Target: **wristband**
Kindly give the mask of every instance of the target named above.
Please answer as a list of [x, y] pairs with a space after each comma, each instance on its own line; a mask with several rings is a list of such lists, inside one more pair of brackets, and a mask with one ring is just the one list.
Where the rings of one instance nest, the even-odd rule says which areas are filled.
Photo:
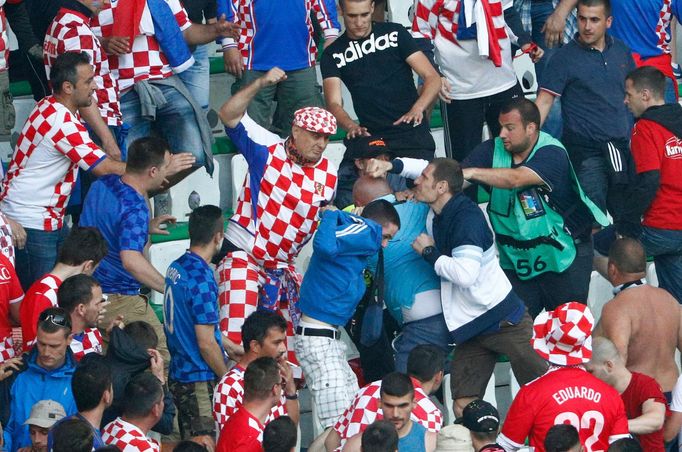
[[299, 397], [298, 392], [297, 392], [292, 395], [286, 394], [285, 392], [285, 398], [288, 400], [298, 400]]

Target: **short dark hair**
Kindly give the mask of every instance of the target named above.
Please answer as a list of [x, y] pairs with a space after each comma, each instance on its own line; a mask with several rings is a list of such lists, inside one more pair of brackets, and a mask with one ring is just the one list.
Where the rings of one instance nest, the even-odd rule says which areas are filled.
[[250, 343], [254, 340], [261, 344], [267, 336], [271, 328], [276, 328], [286, 333], [287, 324], [283, 317], [275, 313], [268, 311], [260, 310], [254, 312], [246, 318], [242, 326], [242, 341], [245, 352], [250, 351]]
[[647, 89], [652, 93], [655, 98], [659, 99], [663, 99], [664, 97], [667, 78], [660, 70], [652, 66], [642, 66], [632, 71], [627, 75], [626, 80], [630, 80], [633, 86], [637, 91], [641, 91]]
[[60, 422], [51, 429], [53, 437], [53, 452], [92, 452], [94, 441], [94, 433], [92, 427], [84, 420], [77, 418], [71, 418]]
[[637, 439], [633, 438], [622, 438], [615, 441], [608, 446], [607, 452], [643, 452], [643, 448]]
[[399, 229], [401, 225], [399, 216], [394, 206], [386, 200], [382, 199], [378, 199], [369, 203], [369, 204], [362, 209], [362, 217], [370, 219], [378, 223], [382, 226], [390, 224], [396, 225]]
[[215, 234], [223, 231], [223, 215], [222, 211], [219, 207], [212, 205], [204, 205], [193, 210], [189, 217], [189, 223], [188, 227], [190, 240], [190, 246], [206, 245], [211, 242]]
[[383, 377], [381, 384], [380, 394], [381, 396], [386, 395], [396, 397], [402, 397], [414, 393], [414, 387], [410, 378], [405, 374], [398, 372], [391, 372]]
[[281, 382], [281, 378], [277, 362], [274, 358], [268, 357], [262, 357], [255, 360], [249, 364], [244, 374], [244, 398], [252, 400], [262, 400], [268, 397], [273, 386]]
[[434, 378], [436, 374], [444, 369], [445, 353], [439, 348], [433, 345], [417, 345], [408, 355], [407, 364], [407, 374], [415, 378], [421, 382], [427, 382]]
[[73, 374], [71, 385], [73, 395], [79, 412], [90, 411], [98, 406], [105, 392], [112, 389], [112, 371], [109, 362], [102, 356], [96, 353], [90, 353], [81, 359]]
[[49, 334], [52, 334], [62, 330], [66, 336], [70, 335], [72, 330], [72, 326], [69, 313], [61, 307], [51, 307], [42, 311], [39, 317], [37, 325], [37, 329]]
[[59, 94], [63, 91], [63, 82], [69, 82], [75, 87], [78, 81], [78, 66], [83, 65], [90, 65], [91, 61], [90, 56], [85, 52], [66, 52], [61, 54], [57, 57], [50, 70], [50, 83], [54, 92]]
[[263, 435], [263, 446], [264, 452], [290, 452], [292, 448], [296, 446], [297, 438], [297, 430], [296, 425], [289, 416], [281, 416], [266, 425]]
[[544, 445], [547, 452], [565, 452], [576, 446], [581, 441], [577, 430], [573, 425], [567, 424], [558, 424], [551, 427], [547, 433], [544, 441]]
[[125, 324], [123, 331], [136, 343], [142, 348], [147, 349], [156, 349], [159, 340], [157, 334], [152, 326], [148, 323], [144, 321], [136, 321]]
[[579, 0], [577, 6], [585, 6], [590, 7], [603, 6], [606, 16], [607, 17], [611, 16], [612, 9], [610, 0]]
[[106, 241], [99, 230], [93, 227], [74, 227], [65, 239], [59, 251], [58, 262], [70, 266], [76, 266], [81, 265], [91, 259], [95, 265], [99, 263], [107, 253], [107, 245]]
[[207, 450], [205, 446], [189, 440], [182, 440], [173, 448], [173, 452], [206, 452]]
[[541, 121], [541, 117], [540, 112], [536, 104], [524, 97], [516, 97], [518, 98], [513, 98], [503, 105], [500, 111], [500, 115], [509, 113], [513, 111], [518, 111], [523, 123], [524, 127], [531, 123], [535, 123], [539, 132]]
[[132, 418], [138, 418], [147, 416], [153, 408], [164, 396], [163, 389], [160, 381], [152, 374], [147, 372], [143, 372], [132, 377], [130, 381], [126, 384], [122, 400], [123, 415]]
[[150, 136], [137, 139], [128, 146], [128, 152], [126, 166], [126, 172], [141, 174], [152, 167], [160, 167], [164, 162], [166, 152], [170, 152], [170, 148], [167, 142], [162, 138], [154, 136]]
[[[345, 3], [348, 2], [352, 2], [359, 3], [367, 0], [339, 0], [339, 5], [342, 11], [345, 10]], [[375, 0], [371, 0], [371, 3], [375, 3]]]
[[386, 420], [378, 420], [369, 425], [362, 434], [361, 441], [361, 448], [362, 452], [395, 452], [398, 448], [399, 438], [394, 425]]
[[644, 249], [640, 242], [635, 239], [627, 237], [616, 239], [609, 248], [609, 262], [614, 264], [618, 270], [624, 273], [646, 273], [646, 254]]
[[436, 182], [444, 181], [448, 183], [449, 192], [453, 195], [462, 191], [463, 181], [463, 173], [460, 165], [456, 160], [447, 158], [434, 158], [430, 163], [434, 169], [433, 173], [434, 181]]
[[100, 286], [99, 282], [91, 276], [84, 274], [78, 274], [70, 277], [63, 281], [58, 290], [57, 294], [58, 306], [64, 309], [71, 315], [79, 304], [88, 304], [92, 297], [93, 288]]

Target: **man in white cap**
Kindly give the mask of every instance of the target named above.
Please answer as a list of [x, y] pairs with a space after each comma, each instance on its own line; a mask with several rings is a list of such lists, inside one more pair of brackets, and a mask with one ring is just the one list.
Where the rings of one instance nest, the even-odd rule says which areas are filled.
[[332, 202], [337, 182], [336, 168], [322, 155], [332, 134], [336, 132], [336, 120], [330, 112], [318, 107], [307, 107], [297, 110], [294, 115], [291, 136], [284, 140], [255, 123], [246, 113], [248, 105], [260, 90], [285, 80], [287, 76], [280, 68], [273, 68], [264, 75], [231, 97], [221, 108], [220, 115], [227, 134], [247, 161], [249, 168], [235, 211], [226, 230], [223, 249], [227, 254], [218, 267], [219, 277], [220, 329], [234, 343], [241, 344], [241, 327], [245, 318], [258, 309], [280, 312], [289, 321], [287, 329], [289, 360], [294, 362], [293, 345], [293, 325], [297, 326], [300, 313], [297, 307], [301, 277], [294, 268], [293, 261], [317, 228], [320, 208]]
[[53, 400], [42, 400], [33, 405], [30, 413], [30, 417], [24, 423], [29, 429], [32, 447], [23, 449], [33, 452], [47, 452], [48, 448], [48, 431], [55, 423], [66, 416], [65, 410], [61, 404]]
[[549, 312], [543, 312], [535, 319], [532, 343], [534, 350], [549, 363], [550, 367], [546, 374], [521, 388], [510, 408], [497, 442], [507, 451], [515, 451], [524, 446], [525, 440], [529, 436], [529, 444], [537, 452], [544, 452], [544, 439], [551, 426], [559, 424], [571, 424], [578, 430], [581, 442], [587, 451], [606, 450], [611, 443], [621, 438], [629, 437], [628, 423], [623, 402], [616, 390], [586, 371], [584, 365], [590, 361], [592, 354], [592, 330], [594, 326], [594, 319], [589, 309], [585, 305], [575, 302], [568, 302]]

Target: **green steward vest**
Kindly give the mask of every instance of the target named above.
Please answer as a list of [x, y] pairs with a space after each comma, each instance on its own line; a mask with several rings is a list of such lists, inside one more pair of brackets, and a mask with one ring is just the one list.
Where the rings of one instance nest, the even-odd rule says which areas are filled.
[[[514, 189], [492, 188], [488, 211], [492, 227], [495, 233], [499, 253], [500, 263], [503, 269], [514, 270], [520, 279], [527, 280], [546, 272], [564, 272], [573, 262], [576, 255], [574, 240], [566, 229], [561, 214], [548, 204], [543, 188], [536, 186]], [[609, 223], [605, 215], [584, 193], [569, 160], [569, 165], [573, 187], [581, 200], [589, 209], [597, 222], [605, 226]], [[494, 141], [493, 168], [512, 168], [512, 154], [505, 150], [501, 139], [497, 137]], [[526, 160], [531, 160], [538, 149], [545, 146], [554, 145], [566, 153], [562, 144], [548, 134], [540, 132], [538, 141]]]

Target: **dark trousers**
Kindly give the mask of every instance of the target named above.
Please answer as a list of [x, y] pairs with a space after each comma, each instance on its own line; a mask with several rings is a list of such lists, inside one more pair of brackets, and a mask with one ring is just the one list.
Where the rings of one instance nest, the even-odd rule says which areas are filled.
[[533, 320], [543, 309], [550, 311], [563, 304], [570, 301], [575, 301], [586, 304], [588, 295], [594, 251], [591, 238], [576, 245], [576, 256], [571, 266], [561, 273], [547, 272], [529, 280], [520, 280], [514, 270], [504, 270], [516, 293], [525, 303]]
[[517, 83], [514, 87], [496, 94], [475, 99], [459, 100], [452, 100], [449, 104], [442, 102], [441, 109], [445, 130], [445, 144], [447, 156], [453, 158], [458, 161], [462, 161], [482, 140], [483, 124], [487, 123], [492, 137], [496, 137], [500, 133], [499, 116], [500, 110], [510, 99], [523, 96], [522, 87]]

